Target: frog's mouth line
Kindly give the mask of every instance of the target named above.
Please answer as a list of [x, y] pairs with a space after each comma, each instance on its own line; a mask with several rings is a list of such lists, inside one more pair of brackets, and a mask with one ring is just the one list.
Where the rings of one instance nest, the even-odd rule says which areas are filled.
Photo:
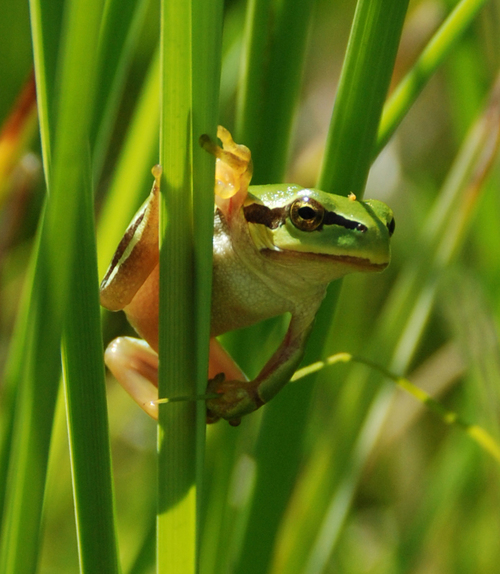
[[269, 249], [261, 250], [261, 254], [270, 259], [283, 262], [285, 258], [296, 263], [296, 259], [304, 259], [308, 261], [316, 261], [323, 264], [335, 262], [355, 268], [357, 270], [365, 272], [380, 272], [386, 269], [390, 262], [380, 263], [375, 263], [366, 258], [344, 255], [339, 255], [297, 251], [287, 250], [274, 251]]

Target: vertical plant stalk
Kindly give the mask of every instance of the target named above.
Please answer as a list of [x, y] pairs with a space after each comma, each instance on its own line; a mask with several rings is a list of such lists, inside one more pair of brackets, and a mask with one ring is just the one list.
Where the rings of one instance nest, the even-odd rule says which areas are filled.
[[[46, 181], [50, 192], [42, 218], [29, 304], [29, 324], [21, 348], [11, 350], [14, 354], [23, 353], [23, 363], [19, 381], [20, 390], [17, 402], [12, 454], [9, 464], [8, 502], [3, 519], [0, 573], [35, 572], [38, 557], [41, 515], [54, 408], [59, 379], [61, 336], [64, 316], [67, 310], [77, 245], [76, 221], [81, 198], [86, 193], [85, 185], [89, 182], [87, 136], [91, 115], [94, 81], [94, 59], [101, 13], [101, 3], [94, 0], [74, 0], [65, 5], [64, 28], [59, 30], [61, 12], [56, 10], [52, 20], [50, 8], [60, 8], [58, 1], [47, 6], [32, 0], [31, 5], [37, 80], [40, 79], [38, 95], [42, 117], [41, 133]], [[61, 48], [57, 59], [59, 44]]]
[[474, 19], [487, 0], [462, 0], [457, 5], [429, 42], [413, 67], [403, 79], [391, 95], [384, 109], [378, 132], [378, 136], [374, 153], [374, 158], [381, 151], [397, 128], [411, 106], [434, 73], [460, 39], [465, 31]]
[[119, 0], [108, 0], [104, 6], [102, 23], [100, 32], [97, 63], [98, 69], [96, 101], [98, 102], [90, 130], [90, 143], [93, 154], [93, 166], [94, 180], [97, 180], [101, 173], [106, 156], [106, 151], [113, 132], [113, 125], [119, 108], [119, 104], [126, 78], [126, 73], [132, 61], [132, 55], [141, 31], [144, 20], [149, 4], [149, 0], [138, 0], [134, 2], [123, 2]]
[[[372, 334], [373, 340], [380, 343], [370, 352], [376, 363], [382, 355], [384, 361], [389, 363], [389, 371], [402, 372], [406, 371], [417, 350], [433, 307], [442, 271], [447, 267], [456, 255], [464, 240], [467, 227], [473, 219], [474, 210], [492, 166], [499, 147], [500, 121], [497, 86], [492, 91], [492, 98], [484, 113], [471, 128], [449, 173], [442, 192], [436, 201], [428, 225], [417, 242], [421, 247], [416, 270], [414, 261], [408, 262], [408, 266], [413, 268], [412, 273], [401, 273], [401, 285], [396, 285], [393, 292], [399, 300], [389, 301], [382, 313], [378, 328]], [[368, 457], [375, 445], [390, 405], [393, 393], [389, 385], [380, 389], [372, 402], [358, 436], [354, 449], [355, 455], [344, 473], [342, 481], [333, 493], [310, 555], [308, 572], [322, 571], [334, 550]], [[496, 448], [486, 439], [489, 448], [496, 453]], [[355, 384], [360, 385], [362, 380], [358, 377]], [[326, 482], [331, 479], [325, 475]]]
[[[322, 168], [317, 187], [342, 196], [353, 192], [360, 197], [363, 193], [372, 159], [372, 151], [374, 147], [385, 98], [388, 91], [409, 0], [359, 0], [357, 5], [331, 121]], [[311, 348], [322, 349], [340, 292], [342, 280], [332, 284], [317, 316], [316, 331], [319, 335], [313, 335], [314, 343]], [[320, 358], [318, 354], [308, 353], [306, 360], [314, 361]]]
[[342, 71], [330, 126], [325, 154], [318, 187], [323, 190], [342, 195], [347, 195], [351, 192], [362, 196], [371, 163], [371, 154], [375, 141], [384, 101], [388, 90], [409, 0], [359, 0], [357, 6], [344, 64]]
[[[5, 193], [10, 187], [9, 176], [27, 142], [31, 140], [37, 128], [35, 82], [34, 75], [32, 75], [20, 94], [12, 111], [0, 130], [0, 207], [5, 199]], [[15, 399], [18, 388], [19, 374], [22, 368], [23, 362], [22, 354], [8, 353], [0, 394], [0, 526], [5, 503], [6, 485], [15, 409]], [[10, 349], [21, 349], [28, 323], [28, 307], [27, 302], [28, 294], [23, 292], [19, 306], [20, 312], [17, 317], [15, 328], [9, 344]], [[30, 266], [27, 276], [26, 285], [31, 284], [32, 266]]]
[[244, 49], [242, 63], [242, 72], [238, 94], [236, 141], [241, 141], [251, 149], [254, 165], [253, 184], [264, 184], [282, 181], [285, 171], [294, 113], [297, 103], [301, 83], [307, 36], [315, 4], [314, 0], [250, 0], [247, 11]]
[[20, 329], [25, 338], [18, 337], [10, 350], [11, 357], [18, 357], [12, 374], [20, 388], [17, 393], [6, 488], [6, 500], [1, 528], [0, 561], [0, 573], [7, 574], [14, 572], [36, 572], [41, 530], [41, 517], [53, 416], [60, 372], [59, 344], [61, 336], [52, 329], [43, 329], [45, 315], [51, 301], [46, 292], [47, 277], [42, 268], [43, 254], [39, 248], [30, 295], [26, 298], [29, 320]]
[[122, 147], [106, 197], [100, 213], [97, 232], [99, 252], [99, 276], [103, 277], [125, 229], [140, 205], [140, 190], [148, 190], [151, 180], [150, 169], [158, 150], [158, 130], [160, 110], [159, 85], [159, 53], [157, 49], [152, 59], [127, 131], [127, 137]]
[[[208, 343], [210, 334], [211, 310], [213, 239], [213, 224], [215, 165], [214, 158], [197, 144], [200, 135], [208, 133], [215, 142], [218, 120], [222, 49], [223, 0], [193, 0], [192, 35], [192, 57], [193, 153], [193, 206], [195, 270], [196, 346], [196, 385], [197, 395], [206, 393], [209, 353]], [[204, 401], [196, 401], [196, 439], [197, 443], [196, 472], [196, 479], [199, 493], [202, 486], [204, 465], [206, 418], [206, 406]], [[200, 520], [202, 501], [198, 492], [197, 501], [198, 528], [197, 533], [197, 552], [200, 547]]]
[[[357, 5], [330, 125], [323, 163], [317, 187], [343, 196], [352, 193], [362, 197], [372, 159], [372, 151], [374, 147], [385, 98], [388, 91], [409, 0], [359, 0]], [[330, 285], [329, 293], [317, 315], [316, 328], [323, 342], [315, 342], [314, 348], [322, 348], [340, 291], [342, 280]], [[318, 360], [318, 355], [308, 354], [307, 361]]]
[[111, 574], [120, 572], [114, 518], [114, 508], [108, 423], [102, 351], [103, 347], [99, 309], [97, 262], [94, 232], [94, 213], [91, 192], [89, 164], [87, 195], [82, 202], [78, 224], [80, 249], [77, 263], [75, 260], [70, 302], [71, 312], [65, 317], [63, 337], [63, 359], [64, 381], [77, 531], [77, 539], [81, 573], [104, 572]]
[[[195, 395], [196, 364], [191, 354], [194, 335], [193, 239], [192, 218], [192, 129], [191, 40], [191, 2], [176, 2], [172, 0], [163, 0], [161, 7], [161, 105], [160, 158], [163, 168], [160, 221], [160, 311], [159, 334], [159, 398]], [[196, 407], [194, 402], [177, 402], [159, 406], [158, 445], [158, 472], [157, 571], [161, 573], [194, 573], [196, 568]]]
[[[219, 0], [209, 3], [197, 0], [181, 5], [171, 0], [165, 0], [162, 5], [161, 80], [162, 89], [160, 155], [164, 170], [164, 199], [160, 224], [161, 247], [160, 258], [160, 396], [191, 396], [205, 392], [207, 382], [212, 266], [214, 159], [199, 146], [198, 139], [205, 132], [215, 138], [217, 122], [220, 70], [223, 3]], [[159, 571], [192, 572], [197, 568], [199, 489], [202, 474], [206, 414], [204, 401], [192, 401], [160, 406], [159, 445], [159, 513], [158, 528], [159, 550]]]

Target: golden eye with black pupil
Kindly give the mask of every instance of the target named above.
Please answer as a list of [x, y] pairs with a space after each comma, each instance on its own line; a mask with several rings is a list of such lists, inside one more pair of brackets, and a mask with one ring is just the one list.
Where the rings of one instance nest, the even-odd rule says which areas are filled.
[[290, 205], [290, 218], [294, 226], [303, 231], [313, 231], [319, 228], [323, 221], [325, 211], [322, 205], [314, 199], [307, 197], [303, 197], [296, 200]]
[[387, 227], [389, 232], [389, 236], [392, 236], [395, 230], [395, 219], [393, 218], [388, 222]]

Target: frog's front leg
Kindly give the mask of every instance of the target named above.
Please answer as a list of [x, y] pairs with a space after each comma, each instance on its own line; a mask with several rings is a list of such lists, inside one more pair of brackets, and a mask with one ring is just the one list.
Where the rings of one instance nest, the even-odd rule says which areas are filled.
[[216, 157], [216, 172], [214, 193], [216, 205], [224, 214], [229, 219], [240, 213], [242, 207], [247, 197], [248, 187], [252, 177], [253, 169], [250, 150], [244, 145], [235, 143], [229, 131], [222, 126], [218, 126], [217, 135], [224, 147], [221, 147], [211, 140], [209, 136], [205, 134], [200, 137], [200, 145], [208, 152]]
[[210, 380], [207, 389], [207, 393], [217, 393], [220, 397], [207, 400], [207, 416], [209, 420], [214, 421], [220, 418], [228, 420], [234, 426], [238, 425], [242, 416], [253, 412], [271, 400], [289, 381], [298, 367], [303, 357], [306, 344], [314, 322], [314, 318], [322, 298], [316, 303], [312, 301], [310, 306], [298, 313], [293, 315], [283, 342], [254, 380], [248, 381], [218, 377]]
[[[115, 377], [141, 408], [154, 419], [158, 419], [158, 355], [145, 340], [128, 337], [119, 337], [110, 343], [105, 352], [105, 360], [106, 364]], [[228, 379], [246, 380], [246, 377], [226, 351], [216, 339], [210, 339], [209, 378], [222, 374]], [[209, 418], [208, 423], [216, 421]]]

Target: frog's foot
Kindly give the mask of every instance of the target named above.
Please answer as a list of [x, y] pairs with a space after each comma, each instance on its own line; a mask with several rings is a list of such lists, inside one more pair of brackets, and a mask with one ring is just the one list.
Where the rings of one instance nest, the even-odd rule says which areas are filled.
[[235, 143], [229, 131], [222, 126], [218, 126], [217, 137], [222, 141], [222, 148], [212, 141], [209, 136], [205, 134], [200, 137], [200, 145], [207, 151], [216, 157], [215, 196], [217, 205], [225, 214], [229, 211], [238, 210], [243, 204], [246, 198], [249, 184], [252, 176], [253, 169], [250, 150], [246, 146]]
[[233, 426], [239, 425], [241, 421], [241, 417], [256, 410], [264, 404], [258, 393], [258, 385], [253, 381], [248, 382], [237, 380], [226, 380], [224, 374], [220, 373], [208, 382], [207, 390], [207, 394], [216, 393], [219, 397], [207, 399], [207, 422], [215, 422], [221, 418], [226, 419]]
[[144, 411], [154, 419], [158, 419], [158, 406], [157, 402], [158, 396], [158, 356], [144, 340], [127, 337], [119, 337], [111, 342], [105, 351], [105, 363], [118, 381]]

